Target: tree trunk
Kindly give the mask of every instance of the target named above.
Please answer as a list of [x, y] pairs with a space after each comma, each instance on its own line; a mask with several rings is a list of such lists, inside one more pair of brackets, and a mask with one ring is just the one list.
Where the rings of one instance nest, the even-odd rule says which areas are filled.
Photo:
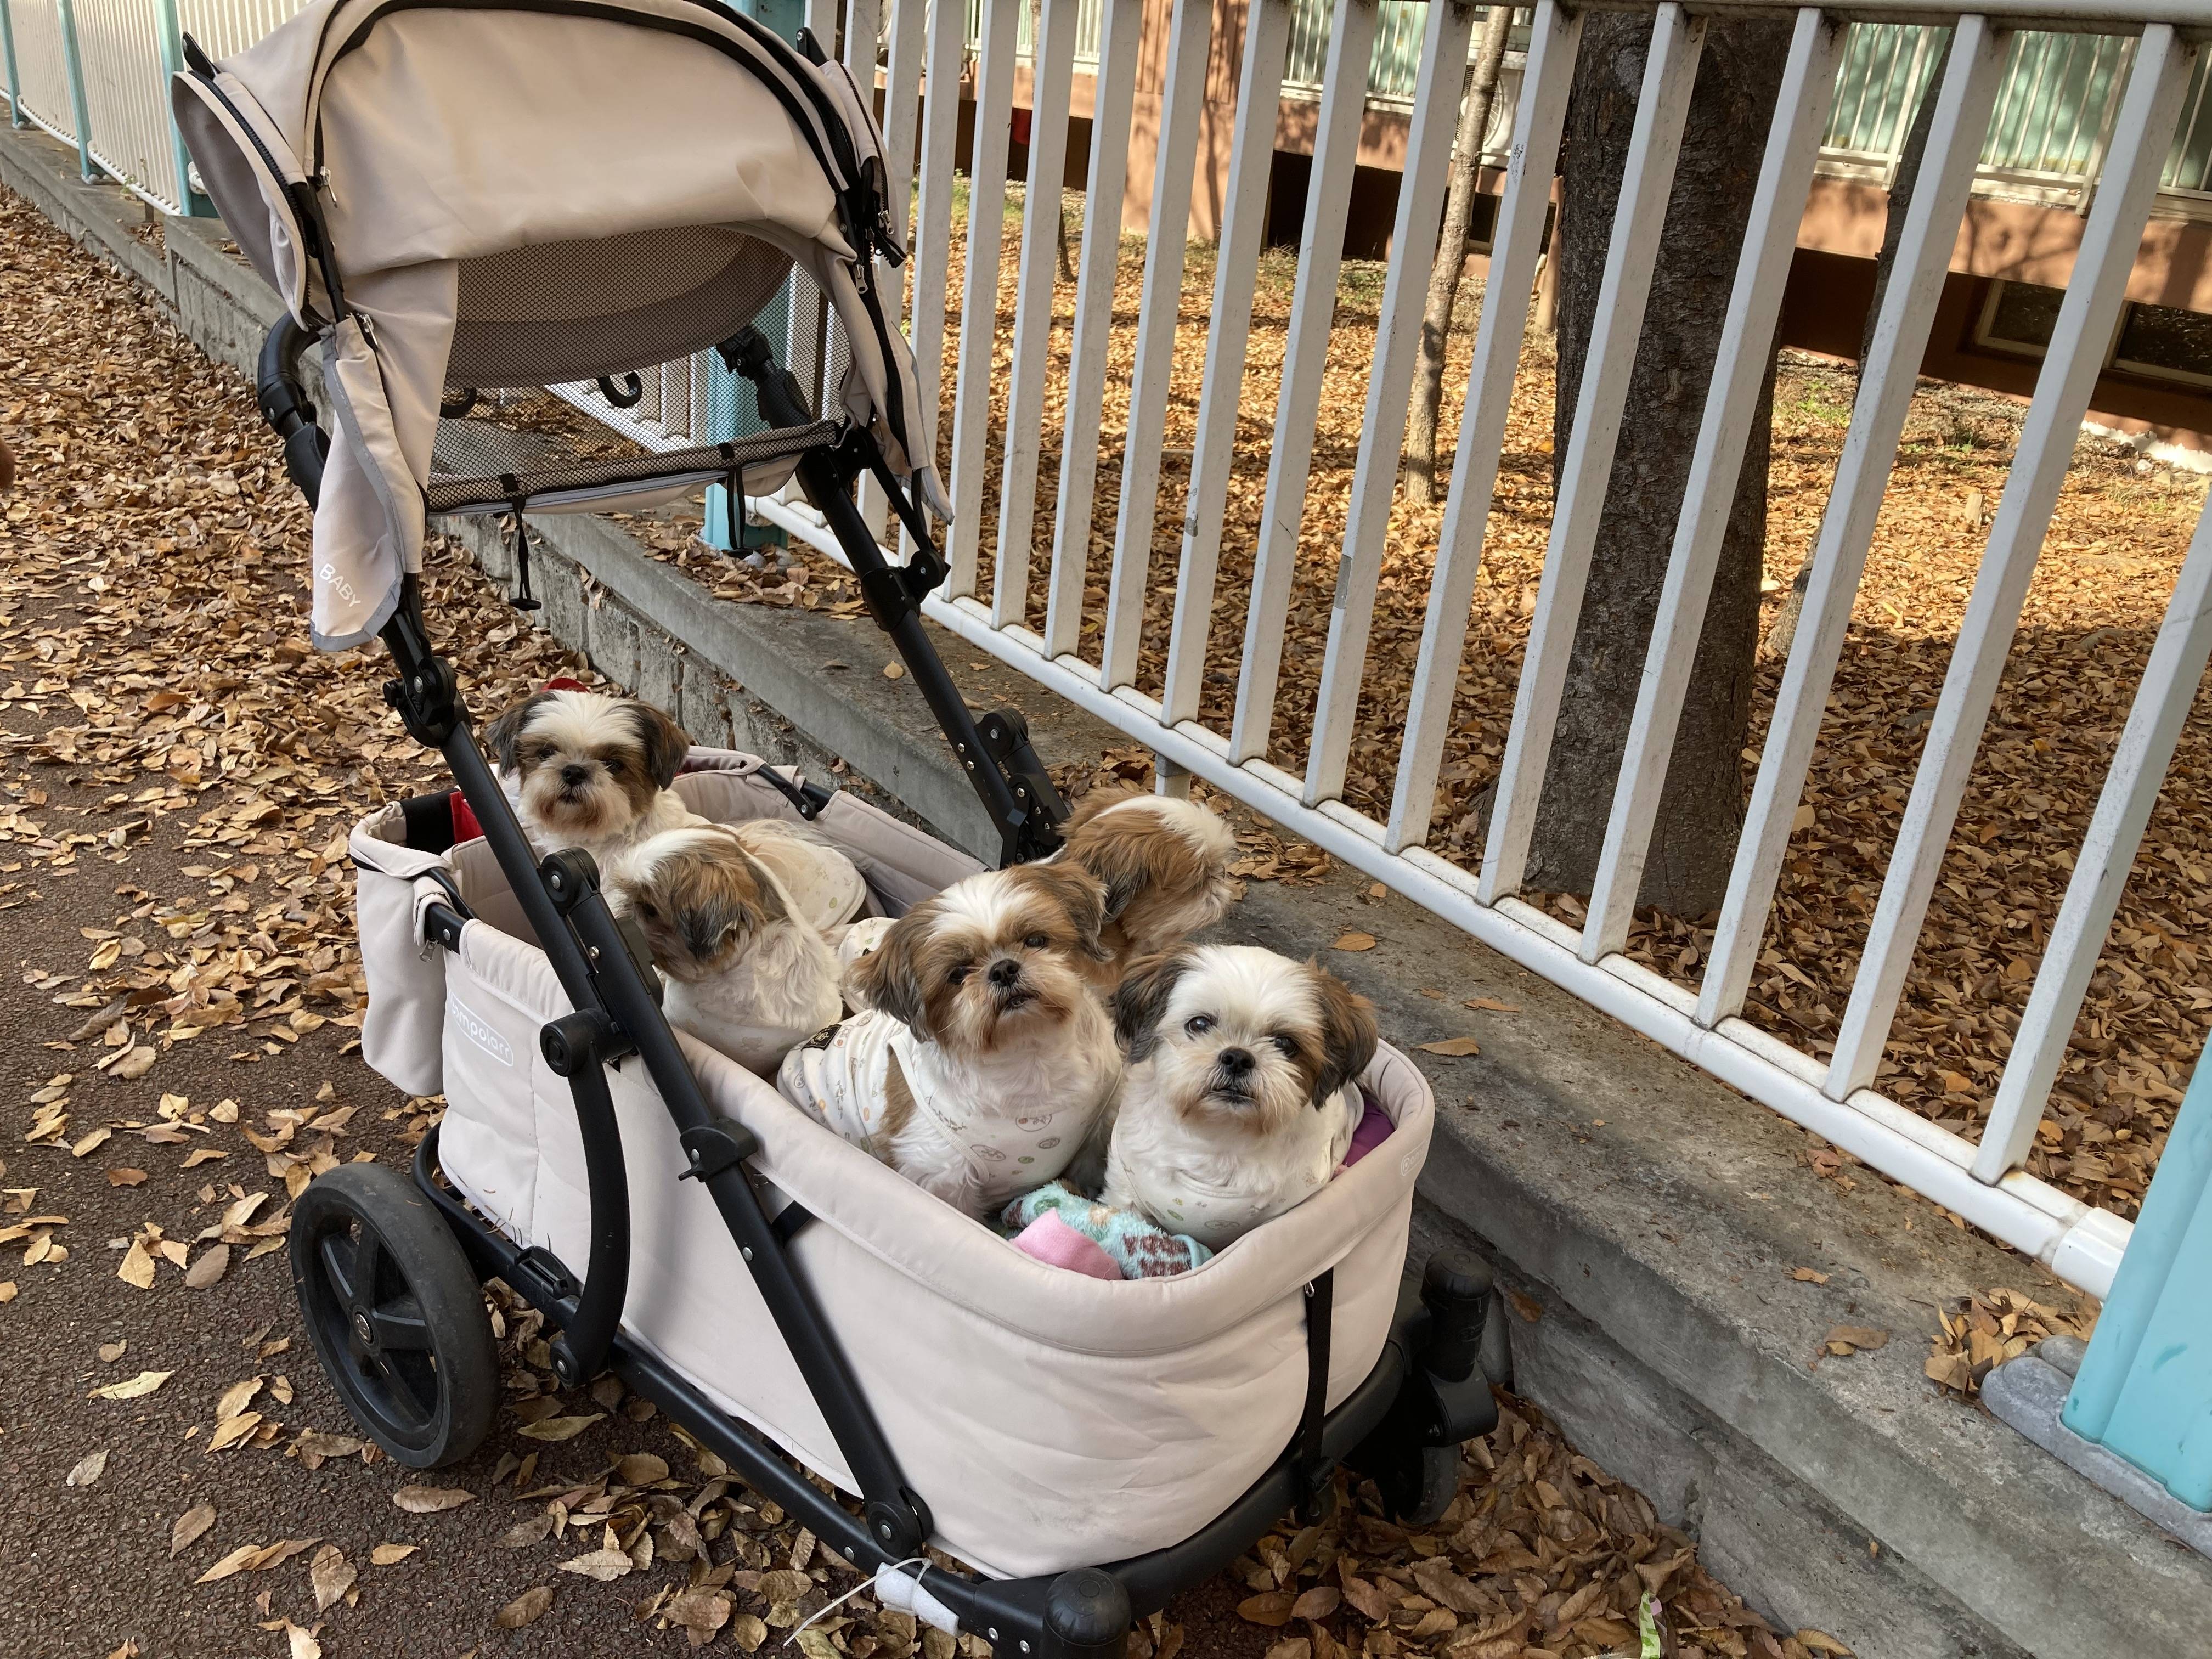
[[[1941, 82], [1947, 68], [1952, 36], [1947, 33], [1903, 144], [1887, 199], [1884, 234], [1875, 264], [1873, 294], [1863, 325], [1857, 364], [1862, 375], [1871, 351], [1874, 332], [1893, 267], [1903, 227], [1919, 178]], [[1763, 642], [1760, 653], [1768, 659], [1786, 658], [1792, 647], [1811, 573], [1809, 557], [1800, 566]]]
[[1435, 454], [1446, 343], [1455, 304], [1470, 233], [1482, 140], [1487, 130], [1513, 15], [1511, 6], [1494, 3], [1488, 10], [1477, 55], [1470, 65], [1450, 168], [1442, 234], [1427, 291], [1407, 438], [1402, 463], [1408, 498], [1425, 504], [1435, 499]]
[[[1528, 885], [1587, 894], [1592, 885], [1722, 329], [1790, 35], [1787, 21], [1715, 22], [1709, 26], [1669, 206], [1535, 826]], [[1772, 370], [1771, 357], [1725, 535], [1650, 848], [1640, 901], [1673, 915], [1696, 919], [1718, 908], [1740, 831], [1744, 801], [1741, 756], [1748, 729], [1766, 506]], [[1650, 33], [1649, 19], [1593, 11], [1586, 24], [1568, 118], [1559, 221], [1555, 471], [1566, 455]]]

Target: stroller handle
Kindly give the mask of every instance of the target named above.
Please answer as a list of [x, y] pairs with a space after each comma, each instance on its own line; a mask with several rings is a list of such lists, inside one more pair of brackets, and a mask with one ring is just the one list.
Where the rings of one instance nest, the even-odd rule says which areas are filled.
[[287, 472], [305, 496], [311, 508], [318, 504], [322, 476], [331, 442], [329, 434], [317, 424], [317, 411], [304, 392], [295, 363], [307, 343], [306, 331], [288, 312], [270, 329], [259, 355], [256, 375], [257, 399], [261, 413], [282, 441]]

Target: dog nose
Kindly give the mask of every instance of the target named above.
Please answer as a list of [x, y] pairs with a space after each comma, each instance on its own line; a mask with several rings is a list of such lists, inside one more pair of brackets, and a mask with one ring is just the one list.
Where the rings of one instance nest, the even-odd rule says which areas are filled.
[[1010, 958], [1003, 958], [994, 963], [988, 971], [988, 979], [993, 986], [1003, 988], [1013, 986], [1021, 977], [1021, 967], [1018, 962]]
[[569, 763], [562, 768], [561, 777], [563, 787], [580, 787], [587, 781], [589, 775], [588, 768], [580, 763]]
[[1253, 1055], [1247, 1050], [1240, 1048], [1231, 1048], [1220, 1051], [1216, 1057], [1216, 1063], [1224, 1073], [1235, 1077], [1240, 1077], [1252, 1071], [1255, 1063]]

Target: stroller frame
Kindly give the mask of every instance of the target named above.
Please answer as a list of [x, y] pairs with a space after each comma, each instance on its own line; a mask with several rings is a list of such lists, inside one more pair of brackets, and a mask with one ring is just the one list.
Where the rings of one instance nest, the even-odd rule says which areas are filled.
[[[1276, 1462], [1229, 1508], [1174, 1546], [1117, 1562], [1018, 1580], [971, 1577], [929, 1564], [909, 1572], [933, 1530], [927, 1501], [911, 1489], [814, 1297], [787, 1251], [790, 1211], [770, 1219], [749, 1165], [759, 1143], [744, 1126], [713, 1112], [660, 1010], [658, 979], [640, 936], [609, 909], [591, 857], [574, 849], [537, 859], [472, 731], [454, 667], [432, 647], [416, 574], [380, 636], [397, 670], [384, 692], [413, 738], [441, 751], [574, 1011], [541, 1028], [543, 1056], [571, 1088], [580, 1132], [592, 1219], [588, 1260], [580, 1278], [545, 1249], [520, 1247], [488, 1224], [441, 1177], [434, 1127], [419, 1146], [410, 1181], [367, 1164], [353, 1168], [404, 1191], [349, 1213], [384, 1234], [379, 1262], [420, 1263], [457, 1248], [473, 1284], [497, 1277], [546, 1319], [556, 1376], [571, 1388], [608, 1369], [861, 1572], [897, 1569], [963, 1628], [1006, 1653], [1057, 1659], [1119, 1659], [1133, 1621], [1233, 1562], [1289, 1510], [1317, 1516], [1340, 1462], [1373, 1475], [1394, 1511], [1433, 1519], [1455, 1489], [1458, 1443], [1494, 1425], [1495, 1407], [1477, 1358], [1491, 1285], [1480, 1261], [1451, 1252], [1431, 1259], [1421, 1282], [1405, 1281], [1389, 1339], [1374, 1369], [1334, 1411], [1326, 1409], [1330, 1275], [1308, 1286], [1309, 1388], [1300, 1430]], [[859, 1516], [823, 1492], [763, 1436], [721, 1411], [695, 1384], [621, 1331], [632, 1242], [624, 1151], [604, 1068], [635, 1056], [677, 1124], [690, 1178], [708, 1188], [860, 1491]], [[891, 638], [1000, 831], [1003, 864], [1049, 854], [1065, 811], [1015, 710], [973, 718], [921, 623], [920, 603], [945, 572], [922, 519], [863, 430], [848, 425], [839, 438], [802, 456], [796, 476], [851, 561], [871, 615]], [[332, 1260], [315, 1230], [295, 1228], [292, 1259], [296, 1287], [323, 1364], [362, 1425], [402, 1461], [422, 1466], [464, 1455], [476, 1439], [436, 1455], [416, 1455], [383, 1434], [360, 1402], [403, 1341], [377, 1291], [378, 1267]], [[259, 397], [295, 481], [315, 500], [326, 442], [291, 368], [301, 331], [289, 317], [273, 329], [261, 357]], [[753, 381], [763, 415], [782, 425], [808, 420], [795, 383], [750, 327], [720, 349], [733, 369]], [[879, 477], [918, 544], [909, 564], [890, 562], [850, 499], [863, 471]], [[429, 908], [431, 941], [456, 951], [468, 914], [459, 897]], [[418, 1348], [439, 1307], [465, 1321], [460, 1301], [410, 1284]], [[449, 1364], [434, 1384], [447, 1398], [466, 1382]], [[321, 1200], [344, 1211], [351, 1186]]]

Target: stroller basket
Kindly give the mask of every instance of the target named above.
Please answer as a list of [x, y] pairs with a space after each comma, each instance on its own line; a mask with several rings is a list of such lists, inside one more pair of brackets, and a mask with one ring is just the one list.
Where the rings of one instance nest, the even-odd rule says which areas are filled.
[[[318, 0], [250, 51], [216, 64], [189, 41], [172, 102], [200, 174], [240, 245], [287, 307], [262, 355], [260, 402], [314, 511], [313, 635], [327, 649], [380, 639], [396, 665], [384, 692], [411, 737], [442, 753], [482, 834], [456, 847], [450, 797], [392, 807], [356, 830], [361, 932], [371, 984], [363, 1051], [400, 1086], [449, 1100], [412, 1173], [350, 1164], [311, 1182], [295, 1205], [289, 1248], [305, 1322], [325, 1370], [361, 1425], [401, 1462], [425, 1468], [465, 1457], [488, 1432], [501, 1390], [481, 1282], [496, 1276], [547, 1316], [552, 1368], [565, 1388], [611, 1369], [916, 1615], [1023, 1656], [1115, 1659], [1132, 1620], [1235, 1559], [1287, 1509], [1317, 1506], [1341, 1461], [1372, 1475], [1397, 1513], [1433, 1519], [1453, 1493], [1459, 1441], [1495, 1421], [1476, 1355], [1489, 1283], [1479, 1261], [1433, 1260], [1418, 1287], [1400, 1274], [1431, 1104], [1415, 1067], [1387, 1052], [1367, 1080], [1396, 1126], [1381, 1149], [1299, 1206], [1179, 1279], [1105, 1284], [1036, 1263], [795, 1112], [760, 1080], [672, 1030], [643, 943], [610, 911], [587, 854], [532, 853], [422, 617], [420, 558], [430, 514], [512, 511], [523, 553], [522, 512], [663, 497], [714, 480], [757, 494], [793, 477], [821, 513], [999, 832], [1003, 863], [1050, 854], [1064, 810], [1015, 710], [971, 715], [922, 627], [919, 607], [945, 573], [925, 515], [946, 514], [911, 352], [883, 308], [878, 271], [904, 258], [867, 94], [803, 32], [795, 48], [715, 0]], [[678, 787], [710, 817], [796, 812], [854, 854], [876, 908], [896, 914], [975, 865], [844, 796], [735, 756], [704, 754]], [[617, 404], [647, 397], [652, 368], [711, 346], [732, 371], [738, 418], [673, 454], [615, 449], [542, 392], [596, 379]], [[894, 565], [853, 502], [862, 474], [876, 477], [915, 545]], [[293, 365], [305, 338], [317, 342], [326, 419], [307, 401]], [[933, 1540], [969, 1555], [983, 1577], [915, 1565]], [[619, 106], [620, 137], [571, 111]], [[855, 1501], [828, 1495], [792, 1459], [817, 1469]]]

